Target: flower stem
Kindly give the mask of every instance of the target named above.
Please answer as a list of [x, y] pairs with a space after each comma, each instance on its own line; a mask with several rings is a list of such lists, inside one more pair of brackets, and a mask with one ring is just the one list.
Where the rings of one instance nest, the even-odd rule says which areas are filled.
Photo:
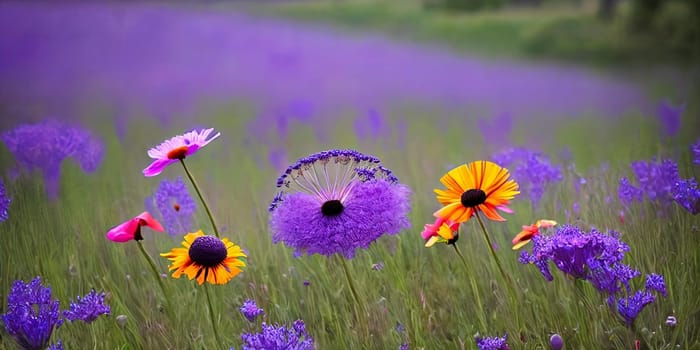
[[456, 245], [457, 244], [451, 244], [454, 248], [461, 261], [465, 268], [467, 272], [474, 297], [477, 305], [479, 309], [479, 320], [481, 324], [482, 329], [486, 332], [487, 328], [483, 307], [477, 285], [476, 286], [475, 274], [473, 270], [470, 265], [468, 265], [465, 259]]
[[187, 176], [191, 182], [198, 196], [201, 201], [204, 208], [212, 225], [215, 234], [217, 238], [221, 238], [216, 224], [212, 214], [201, 192], [197, 183], [187, 167], [184, 161], [184, 159], [180, 159], [180, 163], [181, 163], [184, 169]]
[[362, 305], [357, 292], [355, 286], [354, 282], [350, 274], [349, 270], [347, 266], [346, 259], [339, 255], [337, 255], [339, 259], [348, 283], [352, 294], [355, 300], [355, 301], [358, 305]]
[[146, 251], [141, 242], [141, 240], [136, 240], [138, 246], [141, 252], [145, 258], [148, 262], [151, 269], [160, 287], [167, 305], [169, 299], [168, 294], [162, 281], [160, 274], [157, 269], [155, 263], [151, 257]]
[[513, 282], [509, 275], [505, 272], [497, 255], [494, 248], [487, 231], [478, 211], [475, 210], [475, 214], [478, 222], [482, 230], [485, 239], [491, 253], [501, 274], [504, 279], [507, 286], [508, 291], [510, 295], [511, 307], [514, 308], [514, 312], [517, 326], [520, 327], [520, 316], [517, 307], [517, 294], [516, 294]]
[[491, 241], [489, 235], [477, 210], [473, 211], [482, 230], [483, 235], [491, 253], [501, 274], [510, 288], [511, 281], [510, 277], [506, 273], [502, 266]]
[[214, 333], [216, 342], [217, 342], [217, 347], [220, 347], [222, 343], [218, 332], [216, 319], [215, 318], [214, 311], [211, 300], [210, 294], [210, 290], [211, 286], [207, 284], [204, 289], [205, 289], [205, 293], [206, 295], [209, 313], [212, 324], [212, 329]]

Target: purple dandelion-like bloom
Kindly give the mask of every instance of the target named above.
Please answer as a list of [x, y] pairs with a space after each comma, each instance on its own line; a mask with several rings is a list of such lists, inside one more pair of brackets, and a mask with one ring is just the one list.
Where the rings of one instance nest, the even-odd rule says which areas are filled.
[[11, 130], [4, 132], [0, 137], [13, 155], [20, 168], [30, 172], [36, 169], [40, 171], [43, 176], [49, 198], [53, 199], [57, 198], [60, 180], [61, 165], [64, 159], [72, 157], [78, 162], [83, 170], [87, 173], [95, 171], [101, 162], [104, 154], [104, 147], [101, 141], [89, 131], [79, 127], [52, 120], [47, 120], [36, 124], [22, 124]]
[[691, 150], [693, 155], [693, 164], [700, 165], [700, 139], [699, 139], [691, 146]]
[[511, 350], [507, 342], [507, 333], [502, 337], [478, 337], [480, 336], [475, 337], [476, 344], [479, 350]]
[[244, 316], [251, 322], [254, 322], [257, 317], [264, 314], [264, 310], [258, 307], [255, 301], [251, 299], [247, 299], [244, 303], [239, 309]]
[[636, 161], [631, 163], [631, 167], [636, 176], [639, 187], [651, 201], [655, 201], [662, 204], [669, 204], [673, 199], [672, 192], [675, 185], [680, 179], [677, 163], [669, 159], [665, 159], [661, 161]]
[[278, 180], [277, 185], [280, 190], [273, 200], [269, 209], [271, 213], [270, 224], [274, 243], [281, 242], [296, 249], [295, 255], [308, 254], [320, 254], [328, 256], [338, 253], [348, 258], [354, 257], [357, 248], [366, 248], [384, 234], [397, 234], [403, 229], [411, 227], [407, 216], [410, 206], [410, 191], [408, 187], [399, 183], [397, 178], [374, 157], [351, 150], [330, 150], [313, 154], [299, 160], [288, 168]]
[[29, 283], [19, 280], [15, 281], [8, 296], [8, 303], [7, 312], [0, 316], [8, 334], [12, 336], [21, 349], [36, 350], [43, 350], [48, 346], [53, 330], [59, 327], [64, 321], [60, 318], [58, 298], [53, 300], [51, 288], [42, 286], [40, 277], [36, 277]]
[[10, 206], [11, 200], [7, 195], [5, 186], [1, 178], [0, 180], [0, 222], [2, 222], [6, 221], [9, 217], [9, 208]]
[[631, 184], [628, 178], [624, 177], [620, 179], [618, 190], [618, 197], [621, 203], [626, 206], [630, 205], [632, 202], [636, 201], [641, 202], [643, 199], [643, 191]]
[[105, 293], [97, 293], [93, 288], [93, 290], [81, 298], [79, 295], [74, 303], [72, 300], [70, 303], [70, 309], [63, 311], [64, 318], [72, 322], [80, 320], [86, 323], [90, 323], [97, 319], [101, 315], [109, 315], [111, 310], [110, 306], [104, 304]]
[[192, 227], [192, 221], [196, 208], [195, 202], [190, 195], [187, 187], [181, 176], [174, 181], [164, 179], [160, 182], [159, 186], [153, 196], [147, 197], [145, 201], [147, 210], [152, 210], [154, 201], [156, 207], [162, 218], [163, 223], [167, 232], [172, 235], [184, 234], [190, 232]]
[[307, 333], [304, 322], [301, 319], [294, 322], [292, 327], [288, 327], [283, 325], [267, 325], [264, 321], [262, 324], [262, 331], [259, 333], [245, 333], [240, 336], [243, 341], [242, 350], [313, 350], [313, 338]]
[[672, 191], [673, 198], [675, 202], [692, 214], [697, 215], [700, 211], [700, 189], [694, 179], [689, 179], [687, 180], [680, 180], [676, 182]]
[[514, 180], [520, 185], [520, 190], [529, 196], [533, 209], [538, 207], [540, 201], [547, 187], [551, 184], [561, 182], [563, 178], [561, 166], [551, 164], [549, 157], [539, 152], [529, 150], [524, 148], [516, 147], [495, 154], [492, 158], [494, 162], [503, 167], [510, 169]]
[[669, 101], [662, 101], [657, 110], [657, 116], [663, 127], [664, 131], [667, 136], [671, 137], [676, 135], [680, 129], [681, 123], [681, 118], [683, 113], [685, 109], [685, 104], [681, 104], [677, 106], [672, 105]]

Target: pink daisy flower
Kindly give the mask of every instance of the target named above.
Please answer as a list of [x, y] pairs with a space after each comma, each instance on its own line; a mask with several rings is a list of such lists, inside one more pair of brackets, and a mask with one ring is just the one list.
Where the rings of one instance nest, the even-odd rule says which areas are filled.
[[165, 230], [160, 223], [156, 220], [147, 212], [144, 212], [139, 215], [125, 222], [110, 229], [106, 235], [109, 240], [116, 242], [127, 242], [131, 240], [143, 240], [141, 233], [141, 227], [146, 226], [158, 232], [162, 232]]
[[198, 131], [194, 130], [182, 135], [175, 136], [168, 140], [166, 140], [156, 147], [152, 148], [148, 151], [148, 156], [156, 160], [143, 170], [143, 174], [148, 177], [159, 175], [168, 165], [179, 161], [193, 154], [213, 140], [220, 136], [220, 133], [217, 133], [210, 138], [209, 137], [215, 129], [211, 128]]

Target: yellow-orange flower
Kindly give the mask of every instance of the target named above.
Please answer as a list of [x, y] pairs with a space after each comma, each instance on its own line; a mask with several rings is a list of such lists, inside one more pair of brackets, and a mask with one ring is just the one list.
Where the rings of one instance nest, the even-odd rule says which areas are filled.
[[515, 236], [512, 241], [513, 246], [512, 249], [517, 250], [527, 244], [535, 235], [539, 234], [539, 228], [550, 228], [557, 225], [557, 221], [541, 219], [543, 220], [538, 220], [535, 224], [522, 226], [522, 231]]
[[480, 211], [491, 220], [500, 221], [505, 221], [496, 210], [513, 213], [507, 206], [512, 198], [520, 193], [518, 185], [514, 180], [510, 179], [510, 175], [508, 170], [492, 162], [481, 160], [459, 166], [451, 170], [439, 180], [447, 189], [435, 189], [434, 191], [437, 195], [437, 200], [445, 206], [434, 213], [434, 216], [456, 222], [466, 222], [473, 216], [476, 211]]
[[177, 279], [184, 273], [191, 280], [195, 278], [200, 285], [206, 281], [212, 284], [225, 284], [241, 272], [241, 268], [245, 266], [245, 262], [242, 258], [246, 257], [241, 248], [230, 241], [226, 238], [220, 239], [215, 236], [205, 235], [201, 230], [195, 233], [189, 233], [184, 237], [183, 248], [175, 248], [168, 252], [160, 255], [172, 261], [169, 270], [174, 271], [172, 276]]

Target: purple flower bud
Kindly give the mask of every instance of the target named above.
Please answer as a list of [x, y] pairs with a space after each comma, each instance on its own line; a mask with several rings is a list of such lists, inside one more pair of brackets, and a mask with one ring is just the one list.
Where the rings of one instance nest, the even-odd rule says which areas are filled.
[[564, 342], [562, 337], [558, 334], [553, 334], [550, 338], [550, 345], [552, 349], [553, 350], [559, 350], [563, 349], [564, 345]]

